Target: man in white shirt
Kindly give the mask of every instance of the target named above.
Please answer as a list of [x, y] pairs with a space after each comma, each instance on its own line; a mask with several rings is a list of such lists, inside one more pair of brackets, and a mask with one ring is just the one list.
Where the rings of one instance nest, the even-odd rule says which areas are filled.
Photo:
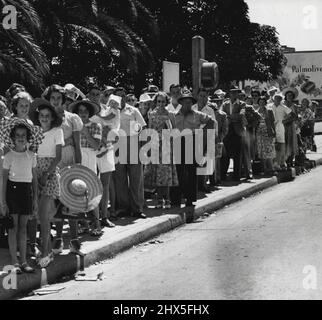
[[181, 106], [178, 101], [178, 100], [181, 96], [182, 92], [181, 86], [178, 84], [172, 84], [170, 87], [170, 98], [171, 98], [170, 103], [166, 108], [168, 111], [176, 113], [180, 112]]
[[283, 97], [282, 93], [276, 93], [274, 97], [274, 103], [268, 105], [273, 111], [275, 119], [275, 127], [276, 135], [275, 142], [276, 154], [275, 165], [275, 169], [281, 169], [281, 167], [286, 167], [285, 158], [286, 154], [285, 147], [285, 129], [283, 121], [287, 116], [287, 115], [291, 113], [291, 109], [286, 106], [282, 103]]
[[[120, 145], [126, 142], [127, 153], [126, 163], [116, 163], [115, 169], [115, 181], [117, 205], [117, 211], [126, 213], [139, 218], [147, 218], [143, 213], [144, 197], [143, 166], [138, 158], [133, 159], [136, 163], [131, 162], [136, 147], [137, 149], [137, 155], [139, 155], [138, 133], [147, 125], [138, 109], [125, 103], [126, 93], [124, 88], [119, 87], [115, 89], [114, 94], [122, 97], [120, 117], [120, 137], [119, 135]], [[119, 158], [122, 158], [121, 153]], [[122, 135], [121, 133], [125, 134], [126, 136]]]
[[274, 86], [270, 87], [268, 91], [267, 91], [270, 97], [268, 101], [267, 102], [268, 104], [273, 103], [274, 103], [274, 95], [278, 92], [278, 88]]

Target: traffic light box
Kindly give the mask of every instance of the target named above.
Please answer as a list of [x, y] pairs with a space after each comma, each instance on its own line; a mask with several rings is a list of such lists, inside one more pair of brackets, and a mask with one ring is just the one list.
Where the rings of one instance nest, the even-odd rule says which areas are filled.
[[216, 89], [219, 83], [219, 71], [216, 62], [209, 62], [203, 59], [200, 59], [200, 79], [199, 86], [204, 88], [211, 89]]

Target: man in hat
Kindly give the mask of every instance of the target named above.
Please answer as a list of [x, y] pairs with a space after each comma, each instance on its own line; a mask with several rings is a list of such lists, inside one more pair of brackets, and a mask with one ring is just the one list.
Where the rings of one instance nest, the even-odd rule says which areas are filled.
[[[179, 183], [180, 197], [177, 202], [181, 203], [181, 194], [183, 194], [186, 201], [186, 206], [190, 208], [197, 199], [197, 162], [195, 158], [195, 130], [200, 128], [203, 124], [204, 133], [209, 129], [215, 130], [215, 121], [208, 115], [199, 111], [193, 110], [192, 106], [197, 102], [190, 92], [186, 92], [178, 100], [182, 107], [179, 112], [175, 115], [174, 122], [174, 127], [178, 129], [180, 132], [188, 135], [191, 134], [193, 138], [192, 141], [192, 145], [188, 143], [190, 139], [185, 139], [184, 143], [181, 135], [180, 140], [181, 138], [181, 163], [176, 165]], [[192, 153], [192, 163], [187, 163], [186, 155]]]
[[233, 158], [234, 162], [234, 170], [233, 177], [235, 181], [239, 181], [241, 177], [241, 170], [242, 156], [243, 144], [245, 140], [246, 133], [246, 129], [247, 121], [245, 117], [245, 108], [246, 104], [238, 99], [239, 92], [239, 88], [236, 86], [232, 86], [229, 93], [231, 98], [224, 102], [222, 106], [222, 110], [227, 114], [229, 126], [228, 133], [226, 137], [224, 138], [224, 142], [226, 153], [222, 158], [221, 164], [222, 174], [222, 179], [225, 179], [229, 166], [230, 158]]
[[223, 96], [217, 95], [218, 94], [214, 94], [214, 95], [210, 97], [210, 102], [215, 103], [217, 107], [218, 111], [220, 109], [221, 111], [221, 107], [224, 100]]
[[218, 89], [213, 93], [217, 96], [217, 97], [223, 101], [224, 100], [226, 96], [226, 92], [222, 91], [224, 90]]
[[159, 90], [158, 86], [150, 84], [147, 89], [147, 92], [146, 92], [149, 96], [151, 99], [152, 101]]
[[278, 92], [278, 88], [274, 86], [273, 86], [269, 88], [267, 92], [268, 92], [269, 98], [267, 102], [269, 104], [274, 102], [274, 97], [277, 92]]
[[102, 105], [106, 105], [111, 94], [113, 94], [113, 93], [115, 89], [114, 87], [105, 85], [103, 91], [101, 95], [100, 102]]
[[166, 108], [168, 111], [176, 113], [180, 111], [181, 107], [181, 106], [178, 101], [178, 100], [181, 96], [182, 92], [182, 89], [180, 85], [178, 84], [172, 84], [170, 87], [170, 103]]
[[[124, 88], [119, 87], [115, 89], [114, 94], [121, 97], [121, 112], [119, 145], [125, 145], [127, 150], [126, 155], [126, 163], [116, 163], [115, 178], [115, 182], [117, 205], [117, 214], [123, 213], [140, 218], [147, 218], [143, 212], [144, 200], [143, 166], [138, 157], [139, 153], [139, 144], [138, 137], [140, 130], [147, 125], [144, 119], [138, 109], [126, 103], [126, 93]], [[122, 159], [121, 150], [119, 150], [119, 158]]]
[[153, 100], [148, 93], [143, 93], [139, 98], [139, 110], [144, 119], [147, 124], [149, 120], [149, 112], [151, 111], [152, 103], [153, 105]]

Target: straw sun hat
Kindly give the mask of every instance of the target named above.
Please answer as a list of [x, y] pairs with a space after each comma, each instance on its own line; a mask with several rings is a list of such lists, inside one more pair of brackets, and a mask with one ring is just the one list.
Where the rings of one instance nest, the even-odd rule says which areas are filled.
[[60, 170], [60, 175], [61, 195], [59, 199], [63, 205], [73, 212], [81, 213], [90, 211], [96, 208], [99, 204], [102, 197], [103, 188], [101, 182], [97, 176], [93, 171], [86, 167], [78, 164], [74, 165], [68, 166]]
[[11, 133], [13, 129], [17, 126], [24, 126], [29, 132], [30, 136], [28, 141], [30, 150], [36, 151], [41, 143], [44, 137], [43, 131], [41, 127], [29, 124], [26, 120], [14, 117], [7, 119], [2, 119], [0, 123], [0, 133], [1, 131], [0, 141], [6, 146], [10, 148], [14, 148], [14, 141], [12, 140]]

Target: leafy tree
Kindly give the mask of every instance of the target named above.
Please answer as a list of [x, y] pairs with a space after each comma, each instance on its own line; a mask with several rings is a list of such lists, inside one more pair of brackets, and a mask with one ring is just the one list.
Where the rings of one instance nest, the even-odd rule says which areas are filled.
[[194, 1], [180, 0], [169, 0], [155, 1], [143, 0], [144, 4], [156, 15], [160, 29], [160, 48], [158, 58], [158, 67], [155, 73], [155, 78], [161, 81], [161, 64], [163, 60], [180, 62], [182, 83], [191, 86], [191, 41], [193, 36], [200, 35], [205, 38], [206, 60], [217, 62], [220, 70], [220, 86], [227, 87], [232, 80], [241, 80], [245, 79], [264, 80], [276, 77], [281, 71], [284, 60], [275, 29], [271, 27], [250, 23], [248, 15], [248, 6], [244, 0], [198, 0]]
[[[67, 1], [63, 0], [32, 0], [40, 16], [43, 30], [42, 46], [50, 61], [52, 76], [47, 79], [47, 83], [54, 81], [64, 83], [74, 81], [76, 85], [84, 84], [83, 79], [87, 77], [95, 77], [100, 83], [119, 82], [115, 79], [133, 78], [137, 73], [142, 72], [142, 68], [137, 67], [144, 65], [144, 73], [154, 68], [154, 56], [150, 48], [158, 40], [158, 29], [155, 19], [147, 9], [138, 0], [84, 0], [80, 1], [72, 0]], [[120, 71], [115, 69], [119, 67]]]
[[39, 45], [37, 39], [40, 34], [41, 28], [39, 17], [32, 4], [24, 0], [1, 0], [0, 5], [13, 5], [17, 11], [17, 29], [6, 29], [0, 26], [0, 70], [1, 76], [0, 89], [3, 93], [12, 82], [21, 82], [32, 90], [39, 90], [43, 83], [43, 78], [48, 74], [49, 70], [48, 62], [45, 54]]
[[252, 31], [252, 37], [251, 38], [254, 45], [253, 47], [254, 53], [254, 59], [253, 78], [254, 80], [265, 81], [275, 79], [282, 73], [286, 63], [286, 59], [281, 49], [277, 35], [276, 29], [274, 27], [266, 25], [260, 25], [256, 23], [252, 23], [251, 27]]
[[276, 77], [282, 70], [284, 60], [275, 28], [268, 26], [262, 26], [249, 22], [248, 7], [244, 0], [102, 0], [0, 0], [3, 3], [16, 5], [19, 13], [19, 25], [17, 30], [0, 30], [0, 71], [7, 86], [12, 81], [22, 82], [39, 91], [45, 85], [55, 82], [62, 84], [69, 82], [84, 88], [87, 79], [94, 78], [100, 83], [116, 85], [121, 84], [133, 89], [138, 94], [151, 78], [157, 85], [161, 85], [162, 65], [163, 60], [180, 62], [182, 83], [191, 87], [191, 40], [194, 35], [202, 35], [206, 41], [206, 60], [218, 62], [221, 78], [221, 86], [226, 87], [230, 81], [250, 78], [256, 80], [268, 80]]

